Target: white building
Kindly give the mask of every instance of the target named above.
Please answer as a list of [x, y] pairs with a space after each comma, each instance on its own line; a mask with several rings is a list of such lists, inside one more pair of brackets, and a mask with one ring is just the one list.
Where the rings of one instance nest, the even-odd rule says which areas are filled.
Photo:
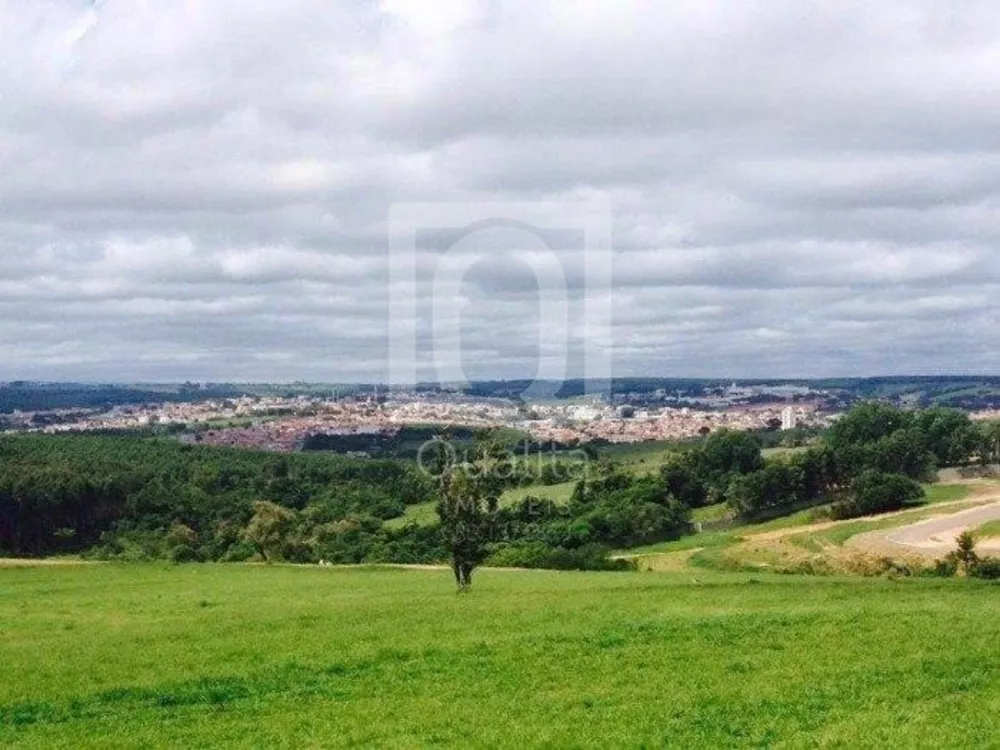
[[784, 407], [781, 412], [781, 430], [793, 430], [796, 426], [796, 417], [795, 413], [791, 407]]

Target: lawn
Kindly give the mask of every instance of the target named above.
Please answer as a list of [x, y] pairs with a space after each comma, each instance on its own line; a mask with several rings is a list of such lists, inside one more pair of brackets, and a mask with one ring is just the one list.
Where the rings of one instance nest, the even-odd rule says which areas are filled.
[[655, 471], [679, 452], [690, 450], [698, 443], [694, 441], [658, 440], [632, 443], [620, 443], [603, 445], [598, 448], [598, 452], [601, 456], [613, 461], [626, 470], [636, 473], [650, 473]]
[[1000, 538], [1000, 520], [995, 520], [984, 524], [975, 529], [974, 532], [975, 536], [980, 539], [989, 539]]
[[[543, 499], [548, 499], [559, 505], [565, 505], [569, 503], [577, 483], [576, 480], [552, 485], [543, 485], [539, 484], [509, 489], [500, 496], [500, 507], [506, 507], [514, 505], [530, 495]], [[435, 501], [408, 506], [402, 516], [385, 521], [386, 526], [392, 528], [399, 528], [410, 523], [415, 523], [419, 525], [431, 525], [438, 522], [438, 518]]]
[[577, 480], [550, 485], [533, 485], [505, 490], [500, 499], [500, 505], [504, 507], [514, 505], [530, 495], [543, 499], [547, 499], [558, 505], [564, 505], [568, 504], [577, 485]]
[[7, 747], [538, 747], [988, 747], [1000, 736], [1000, 625], [995, 584], [962, 580], [877, 580], [698, 572], [697, 584], [689, 574], [481, 571], [470, 595], [455, 595], [448, 571], [221, 565], [153, 566], [83, 565], [0, 570], [0, 745]]
[[400, 528], [408, 524], [413, 523], [422, 526], [429, 526], [439, 521], [436, 508], [437, 504], [435, 500], [426, 502], [407, 506], [403, 515], [395, 518], [384, 521], [385, 526], [391, 528]]
[[924, 504], [933, 504], [945, 502], [952, 502], [966, 499], [970, 495], [971, 489], [969, 485], [955, 484], [932, 484], [928, 485], [924, 485], [925, 493]]
[[714, 523], [725, 522], [731, 518], [733, 512], [726, 502], [722, 502], [693, 509], [692, 514], [692, 520], [696, 523]]

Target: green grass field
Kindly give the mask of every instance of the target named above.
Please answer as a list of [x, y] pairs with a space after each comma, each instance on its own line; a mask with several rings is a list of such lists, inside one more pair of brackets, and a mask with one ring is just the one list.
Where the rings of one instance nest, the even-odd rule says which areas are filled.
[[996, 520], [987, 523], [980, 526], [974, 530], [974, 535], [981, 539], [987, 539], [1000, 538], [1000, 520]]
[[599, 446], [598, 452], [601, 456], [613, 461], [626, 470], [639, 473], [649, 473], [655, 471], [675, 454], [692, 448], [695, 443], [673, 440], [660, 440], [632, 443], [619, 443]]
[[530, 495], [543, 499], [549, 500], [558, 505], [565, 505], [569, 503], [576, 485], [577, 480], [550, 485], [533, 485], [510, 489], [504, 492], [500, 499], [500, 505], [504, 507], [514, 505]]
[[997, 586], [968, 580], [879, 580], [699, 573], [696, 584], [689, 574], [482, 571], [470, 595], [456, 595], [448, 571], [205, 565], [167, 566], [82, 565], [0, 569], [0, 745], [7, 747], [567, 747], [991, 747], [1000, 735], [1000, 625]]
[[924, 486], [925, 493], [924, 504], [935, 504], [945, 502], [952, 502], [962, 500], [969, 496], [971, 488], [967, 485], [957, 484], [932, 484]]
[[408, 506], [403, 515], [395, 518], [384, 521], [385, 526], [392, 528], [400, 528], [408, 524], [413, 523], [422, 526], [427, 526], [435, 523], [439, 520], [436, 509], [437, 501], [431, 501]]
[[[530, 495], [543, 499], [548, 499], [559, 505], [565, 505], [569, 503], [577, 482], [573, 481], [551, 485], [543, 485], [539, 484], [509, 489], [504, 492], [500, 498], [500, 507], [507, 507], [516, 504]], [[398, 528], [410, 523], [415, 523], [419, 525], [430, 525], [437, 522], [436, 502], [434, 501], [408, 506], [403, 516], [385, 521], [386, 526], [393, 528]]]

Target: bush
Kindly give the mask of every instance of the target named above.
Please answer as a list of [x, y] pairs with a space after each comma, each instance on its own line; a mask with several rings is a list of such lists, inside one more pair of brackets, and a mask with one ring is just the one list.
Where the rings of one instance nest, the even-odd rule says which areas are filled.
[[169, 558], [174, 562], [180, 563], [185, 562], [194, 562], [200, 560], [196, 550], [189, 545], [185, 544], [179, 544], [172, 547], [169, 551]]
[[943, 559], [936, 560], [933, 566], [921, 569], [920, 576], [937, 577], [953, 577], [957, 574], [958, 566], [958, 562], [957, 558], [954, 554], [950, 554]]
[[599, 545], [590, 544], [574, 549], [550, 546], [538, 541], [503, 545], [496, 548], [488, 558], [485, 564], [496, 567], [511, 567], [565, 570], [635, 570], [635, 564], [629, 560], [608, 558], [606, 549]]
[[968, 575], [977, 578], [991, 580], [1000, 580], [1000, 558], [990, 557], [979, 559], [969, 570]]

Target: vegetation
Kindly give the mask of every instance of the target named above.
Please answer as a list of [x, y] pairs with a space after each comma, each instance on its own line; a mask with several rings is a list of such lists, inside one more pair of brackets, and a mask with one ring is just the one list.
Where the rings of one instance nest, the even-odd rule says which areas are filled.
[[217, 398], [223, 399], [241, 395], [241, 390], [233, 386], [223, 385], [202, 386], [191, 384], [156, 387], [132, 387], [105, 384], [97, 385], [62, 383], [50, 383], [11, 382], [0, 386], [0, 414], [9, 413], [17, 410], [30, 412], [63, 409], [99, 409], [119, 405], [127, 405], [162, 402], [184, 402]]
[[936, 468], [989, 460], [991, 431], [978, 428], [961, 412], [940, 408], [909, 412], [879, 403], [864, 403], [854, 408], [835, 423], [819, 444], [802, 451], [773, 459], [758, 472], [733, 474], [724, 494], [735, 511], [747, 519], [763, 513], [820, 504], [840, 496], [833, 510], [835, 517], [843, 518], [901, 508], [918, 501], [920, 497], [916, 483], [931, 480]]
[[[420, 453], [420, 462], [307, 453], [287, 455], [183, 445], [171, 440], [117, 436], [19, 436], [0, 439], [0, 555], [29, 556], [75, 553], [106, 559], [170, 559], [176, 561], [273, 561], [353, 563], [433, 563], [455, 558], [460, 536], [477, 530], [457, 569], [461, 578], [489, 556], [495, 563], [564, 566], [575, 559], [584, 568], [615, 567], [611, 561], [595, 562], [596, 550], [667, 542], [694, 531], [694, 510], [724, 505], [728, 510], [707, 520], [717, 524], [732, 518], [759, 521], [829, 504], [838, 519], [902, 508], [920, 499], [916, 481], [927, 479], [935, 467], [984, 461], [989, 457], [992, 433], [972, 425], [964, 415], [944, 409], [906, 412], [879, 404], [863, 404], [850, 411], [813, 445], [765, 458], [757, 435], [725, 430], [657, 457], [655, 463], [617, 462], [594, 445], [572, 453], [549, 446], [538, 456], [512, 450], [519, 436], [461, 435], [458, 443], [430, 442], [446, 449], [457, 472], [435, 474], [432, 455]], [[468, 473], [490, 445], [492, 469]], [[468, 503], [480, 506], [475, 518], [462, 516]]]
[[852, 483], [850, 495], [845, 499], [832, 505], [831, 516], [836, 519], [846, 519], [898, 510], [919, 504], [924, 498], [925, 493], [920, 484], [906, 476], [869, 470], [856, 477]]
[[[508, 460], [494, 445], [483, 445], [473, 460], [456, 464], [446, 460], [440, 464], [438, 475], [438, 501], [437, 510], [458, 588], [466, 592], [471, 587], [473, 570], [488, 556], [487, 545], [494, 536], [494, 527], [504, 478], [509, 472]], [[441, 456], [447, 456], [447, 450], [441, 450]]]
[[990, 557], [985, 557], [977, 560], [975, 564], [970, 569], [968, 573], [971, 577], [992, 580], [1000, 580], [1000, 558]]
[[[935, 506], [940, 503], [967, 502], [974, 505], [979, 501], [969, 485], [924, 485], [924, 503], [917, 508], [889, 515], [878, 515], [860, 519], [830, 522], [831, 506], [808, 508], [763, 522], [718, 516], [725, 506], [711, 506], [695, 511], [694, 519], [714, 521], [710, 530], [677, 540], [615, 551], [614, 555], [632, 560], [643, 570], [767, 570], [786, 573], [843, 574], [871, 576], [916, 574], [925, 571], [929, 563], [910, 557], [905, 560], [893, 560], [881, 555], [843, 547], [855, 535], [912, 524], [941, 513]], [[941, 575], [955, 575], [956, 564]]]
[[568, 504], [572, 498], [577, 485], [577, 481], [569, 481], [552, 485], [541, 485], [541, 484], [513, 487], [504, 491], [500, 498], [500, 507], [507, 507], [521, 502], [527, 498], [532, 497], [553, 502], [554, 504], [564, 506]]
[[980, 560], [975, 550], [975, 540], [972, 534], [967, 531], [963, 531], [957, 538], [956, 543], [955, 558], [967, 576]]
[[975, 529], [974, 534], [977, 539], [987, 539], [1000, 537], [1000, 520], [996, 520], [984, 524]]
[[966, 577], [990, 580], [1000, 580], [1000, 558], [988, 557], [981, 557], [976, 550], [977, 537], [969, 531], [964, 531], [956, 538], [956, 548], [943, 559], [938, 561], [931, 574], [941, 577], [955, 576], [960, 570]]
[[182, 445], [172, 441], [102, 436], [31, 436], [0, 438], [0, 555], [35, 556], [81, 552], [104, 558], [199, 560], [243, 560], [258, 554], [267, 559], [359, 561], [366, 559], [412, 561], [442, 554], [436, 538], [383, 529], [381, 520], [401, 515], [407, 505], [431, 500], [435, 488], [417, 468], [398, 462], [315, 455], [280, 455], [241, 450]]
[[534, 568], [561, 570], [591, 570], [598, 571], [621, 570], [635, 570], [635, 565], [630, 560], [619, 558], [609, 558], [605, 547], [599, 544], [589, 543], [573, 548], [551, 545], [543, 541], [519, 541], [497, 547], [486, 561], [487, 565], [499, 567]]
[[456, 597], [447, 584], [450, 572], [271, 566], [104, 565], [0, 570], [0, 745], [8, 748], [272, 746], [463, 747], [989, 747], [1000, 734], [996, 591], [977, 581], [843, 579], [712, 573], [673, 575], [489, 571], [481, 574], [472, 595]]

